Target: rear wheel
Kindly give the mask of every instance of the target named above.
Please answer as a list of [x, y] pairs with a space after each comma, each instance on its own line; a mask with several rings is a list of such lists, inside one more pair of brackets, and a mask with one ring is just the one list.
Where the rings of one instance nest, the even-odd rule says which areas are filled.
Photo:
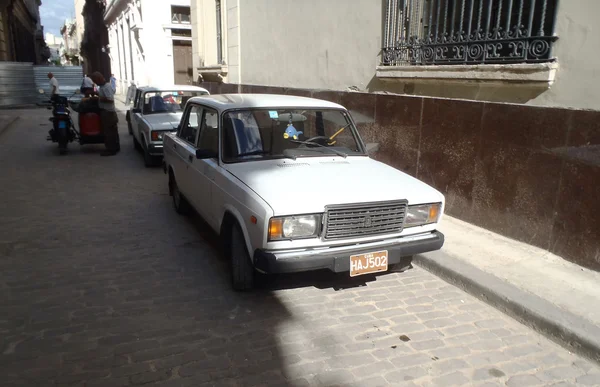
[[256, 273], [247, 250], [242, 231], [239, 225], [237, 223], [232, 227], [230, 241], [231, 244], [230, 253], [232, 276], [232, 285], [235, 291], [248, 291], [254, 288]]
[[190, 208], [189, 204], [185, 198], [180, 192], [175, 178], [171, 172], [169, 175], [169, 187], [170, 193], [173, 199], [173, 204], [176, 212], [181, 215], [185, 215], [189, 213], [191, 208]]

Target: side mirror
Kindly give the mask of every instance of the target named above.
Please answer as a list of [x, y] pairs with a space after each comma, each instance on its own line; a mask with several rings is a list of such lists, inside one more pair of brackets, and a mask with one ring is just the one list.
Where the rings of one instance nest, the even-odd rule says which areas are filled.
[[211, 150], [205, 149], [197, 149], [196, 152], [196, 158], [199, 159], [207, 159], [216, 158], [218, 157], [217, 153]]
[[379, 143], [367, 143], [366, 146], [366, 150], [368, 155], [378, 152], [379, 148]]

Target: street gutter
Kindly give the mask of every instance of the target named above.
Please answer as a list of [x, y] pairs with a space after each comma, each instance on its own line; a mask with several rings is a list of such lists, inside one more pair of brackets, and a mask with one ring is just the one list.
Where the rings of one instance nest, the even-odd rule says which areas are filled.
[[441, 251], [434, 252], [413, 256], [413, 263], [439, 277], [445, 281], [460, 288], [520, 322], [532, 328], [570, 351], [578, 354], [600, 364], [600, 327], [583, 318], [563, 309], [548, 301], [508, 283], [467, 263], [459, 260]]

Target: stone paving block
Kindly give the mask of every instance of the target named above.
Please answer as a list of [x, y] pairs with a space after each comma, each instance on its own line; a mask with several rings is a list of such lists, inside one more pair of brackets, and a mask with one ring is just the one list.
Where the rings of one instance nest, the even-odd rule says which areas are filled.
[[393, 384], [400, 383], [413, 380], [418, 379], [427, 375], [428, 375], [427, 371], [422, 367], [419, 366], [415, 367], [405, 368], [393, 371], [386, 374], [385, 378], [388, 382]]
[[470, 379], [465, 376], [462, 372], [457, 371], [449, 374], [437, 377], [432, 379], [433, 385], [444, 386], [454, 386], [465, 385], [470, 383]]
[[314, 378], [318, 385], [324, 386], [337, 385], [342, 386], [351, 383], [355, 380], [354, 376], [350, 373], [346, 371], [326, 371], [317, 374]]
[[429, 370], [429, 374], [432, 376], [438, 376], [443, 375], [454, 372], [454, 371], [459, 370], [466, 369], [470, 368], [470, 365], [462, 359], [452, 359], [448, 360], [440, 360], [436, 361], [430, 365]]
[[508, 379], [506, 383], [507, 387], [519, 387], [536, 386], [541, 385], [544, 383], [533, 375], [516, 375], [518, 376], [513, 376]]
[[595, 373], [593, 374], [588, 374], [577, 377], [576, 381], [578, 384], [585, 385], [596, 386], [600, 386], [600, 373]]
[[365, 378], [370, 377], [374, 375], [381, 375], [386, 373], [395, 368], [391, 362], [386, 360], [382, 361], [373, 361], [367, 362], [362, 365], [352, 369], [352, 374], [357, 378]]
[[444, 347], [444, 343], [443, 341], [438, 339], [422, 341], [411, 342], [411, 345], [414, 350], [419, 351], [430, 350]]

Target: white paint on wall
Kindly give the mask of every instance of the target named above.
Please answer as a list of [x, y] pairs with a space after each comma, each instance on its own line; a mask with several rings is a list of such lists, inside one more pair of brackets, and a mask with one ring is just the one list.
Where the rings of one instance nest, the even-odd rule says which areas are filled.
[[382, 1], [364, 0], [276, 0], [240, 0], [241, 54], [243, 65], [241, 76], [244, 84], [307, 88], [322, 88], [344, 90], [351, 86], [356, 86], [363, 90], [367, 88], [374, 76], [381, 44], [382, 26]]
[[531, 105], [560, 106], [600, 110], [600, 25], [597, 20], [600, 13], [600, 0], [585, 0], [569, 1], [559, 1], [556, 33], [559, 37], [554, 46], [554, 55], [558, 58], [559, 67], [554, 85], [547, 91], [530, 101]]
[[[171, 21], [171, 6], [190, 6], [190, 0], [141, 0], [140, 13], [129, 0], [112, 0], [119, 6], [119, 11], [114, 20], [105, 20], [110, 25], [116, 21], [119, 26], [114, 33], [109, 33], [112, 56], [113, 66], [112, 71], [119, 79], [125, 90], [133, 80], [138, 86], [154, 84], [174, 84], [173, 41], [171, 35], [171, 28], [190, 28], [189, 24], [174, 25]], [[120, 24], [124, 25], [124, 30], [121, 30]], [[128, 30], [127, 16], [130, 21]], [[119, 62], [119, 52], [121, 57]]]

